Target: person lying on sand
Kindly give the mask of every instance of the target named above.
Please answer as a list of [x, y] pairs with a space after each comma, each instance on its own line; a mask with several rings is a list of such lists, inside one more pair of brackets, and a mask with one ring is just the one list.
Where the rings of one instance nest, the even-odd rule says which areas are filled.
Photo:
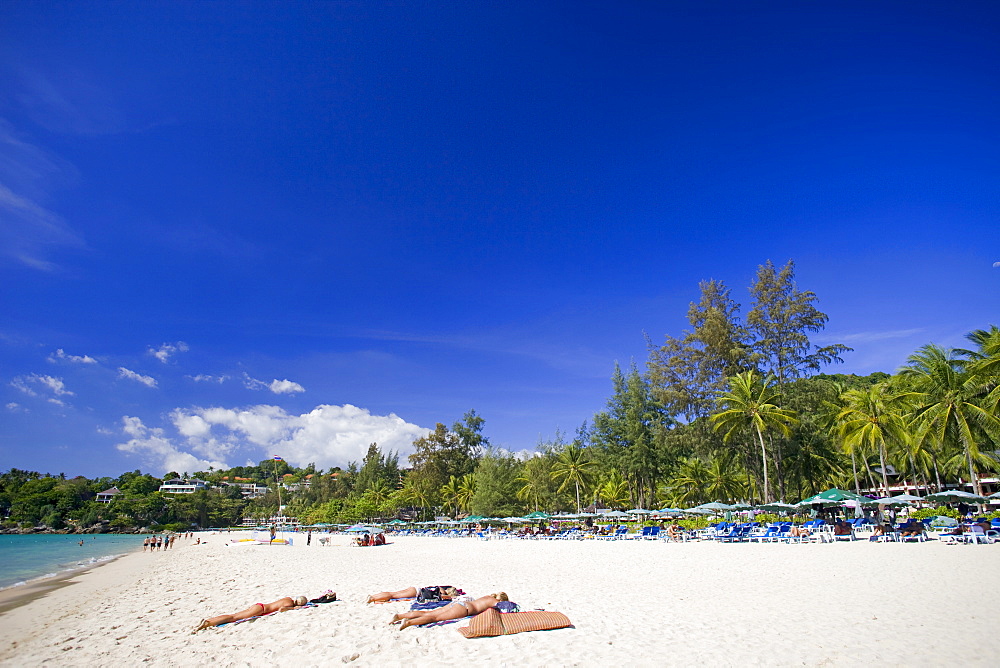
[[308, 601], [303, 595], [294, 598], [288, 597], [281, 598], [271, 603], [256, 603], [244, 610], [233, 614], [226, 614], [204, 619], [199, 624], [192, 633], [211, 627], [277, 612], [282, 612], [306, 605]]
[[478, 614], [497, 605], [501, 601], [509, 600], [505, 592], [501, 592], [476, 599], [469, 595], [464, 594], [456, 597], [446, 606], [427, 611], [414, 611], [395, 614], [389, 624], [395, 624], [401, 622], [400, 631], [410, 626], [416, 626], [457, 619]]
[[401, 590], [393, 592], [381, 592], [368, 596], [366, 603], [382, 603], [397, 599], [401, 599], [418, 598], [420, 592], [430, 593], [435, 592], [438, 594], [436, 599], [430, 596], [422, 597], [431, 600], [450, 600], [465, 593], [460, 590], [451, 586], [435, 586], [433, 587], [426, 587], [419, 590], [415, 587], [411, 587]]

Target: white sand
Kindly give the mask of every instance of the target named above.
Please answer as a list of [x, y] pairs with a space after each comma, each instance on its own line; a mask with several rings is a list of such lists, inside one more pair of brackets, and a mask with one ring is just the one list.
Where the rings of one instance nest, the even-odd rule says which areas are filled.
[[[335, 547], [226, 547], [231, 535], [207, 535], [201, 546], [179, 541], [173, 551], [132, 555], [80, 576], [77, 582], [0, 617], [0, 666], [33, 666], [51, 662], [66, 666], [213, 664], [217, 666], [310, 666], [342, 661], [368, 665], [621, 665], [626, 663], [689, 665], [996, 665], [993, 636], [1000, 616], [1000, 545], [952, 546], [934, 543], [745, 544], [506, 540], [395, 538], [392, 545], [375, 548], [348, 547], [346, 537], [334, 537]], [[467, 640], [456, 631], [462, 623], [401, 631], [386, 622], [409, 604], [365, 605], [366, 594], [384, 589], [451, 583], [479, 596], [503, 589], [525, 609], [540, 608], [565, 612], [576, 628]], [[317, 596], [331, 587], [344, 601], [190, 635], [189, 630], [204, 616], [231, 612], [287, 595]]]

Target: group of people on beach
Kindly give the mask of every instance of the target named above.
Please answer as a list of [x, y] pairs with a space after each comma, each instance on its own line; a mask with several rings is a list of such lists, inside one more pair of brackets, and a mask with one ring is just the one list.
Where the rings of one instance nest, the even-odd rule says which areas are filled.
[[171, 535], [155, 535], [145, 538], [143, 544], [143, 552], [147, 551], [147, 547], [150, 552], [169, 549], [173, 547], [173, 545], [177, 538], [177, 534], [173, 534]]
[[[437, 607], [394, 614], [389, 624], [400, 624], [400, 630], [413, 626], [418, 626], [454, 620], [476, 615], [496, 606], [502, 601], [509, 601], [507, 593], [501, 592], [481, 597], [474, 597], [453, 586], [433, 586], [421, 588], [411, 587], [391, 592], [385, 591], [368, 596], [366, 603], [384, 603], [396, 600], [414, 599], [424, 605], [437, 602]], [[303, 607], [310, 604], [327, 603], [338, 600], [335, 592], [329, 591], [320, 597], [310, 601], [304, 596], [284, 597], [268, 603], [256, 603], [239, 612], [219, 615], [203, 619], [191, 633], [195, 633], [204, 629]]]

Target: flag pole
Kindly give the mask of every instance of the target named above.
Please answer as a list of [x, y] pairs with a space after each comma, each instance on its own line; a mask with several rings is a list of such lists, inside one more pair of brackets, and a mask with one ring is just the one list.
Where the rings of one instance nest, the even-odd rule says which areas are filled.
[[282, 516], [281, 503], [280, 482], [278, 477], [277, 462], [281, 457], [275, 456], [273, 458], [275, 473], [277, 496], [278, 494], [278, 520], [280, 524]]

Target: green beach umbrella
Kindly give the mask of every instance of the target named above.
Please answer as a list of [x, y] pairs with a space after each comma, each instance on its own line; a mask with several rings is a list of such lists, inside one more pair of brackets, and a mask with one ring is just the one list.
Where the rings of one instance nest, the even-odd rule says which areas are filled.
[[799, 502], [798, 506], [808, 505], [831, 504], [841, 504], [845, 501], [854, 501], [862, 503], [870, 503], [872, 500], [849, 491], [834, 488], [825, 491], [803, 500]]
[[964, 502], [979, 503], [986, 503], [986, 497], [963, 491], [957, 490], [947, 490], [927, 495], [924, 500], [928, 501], [950, 503]]

